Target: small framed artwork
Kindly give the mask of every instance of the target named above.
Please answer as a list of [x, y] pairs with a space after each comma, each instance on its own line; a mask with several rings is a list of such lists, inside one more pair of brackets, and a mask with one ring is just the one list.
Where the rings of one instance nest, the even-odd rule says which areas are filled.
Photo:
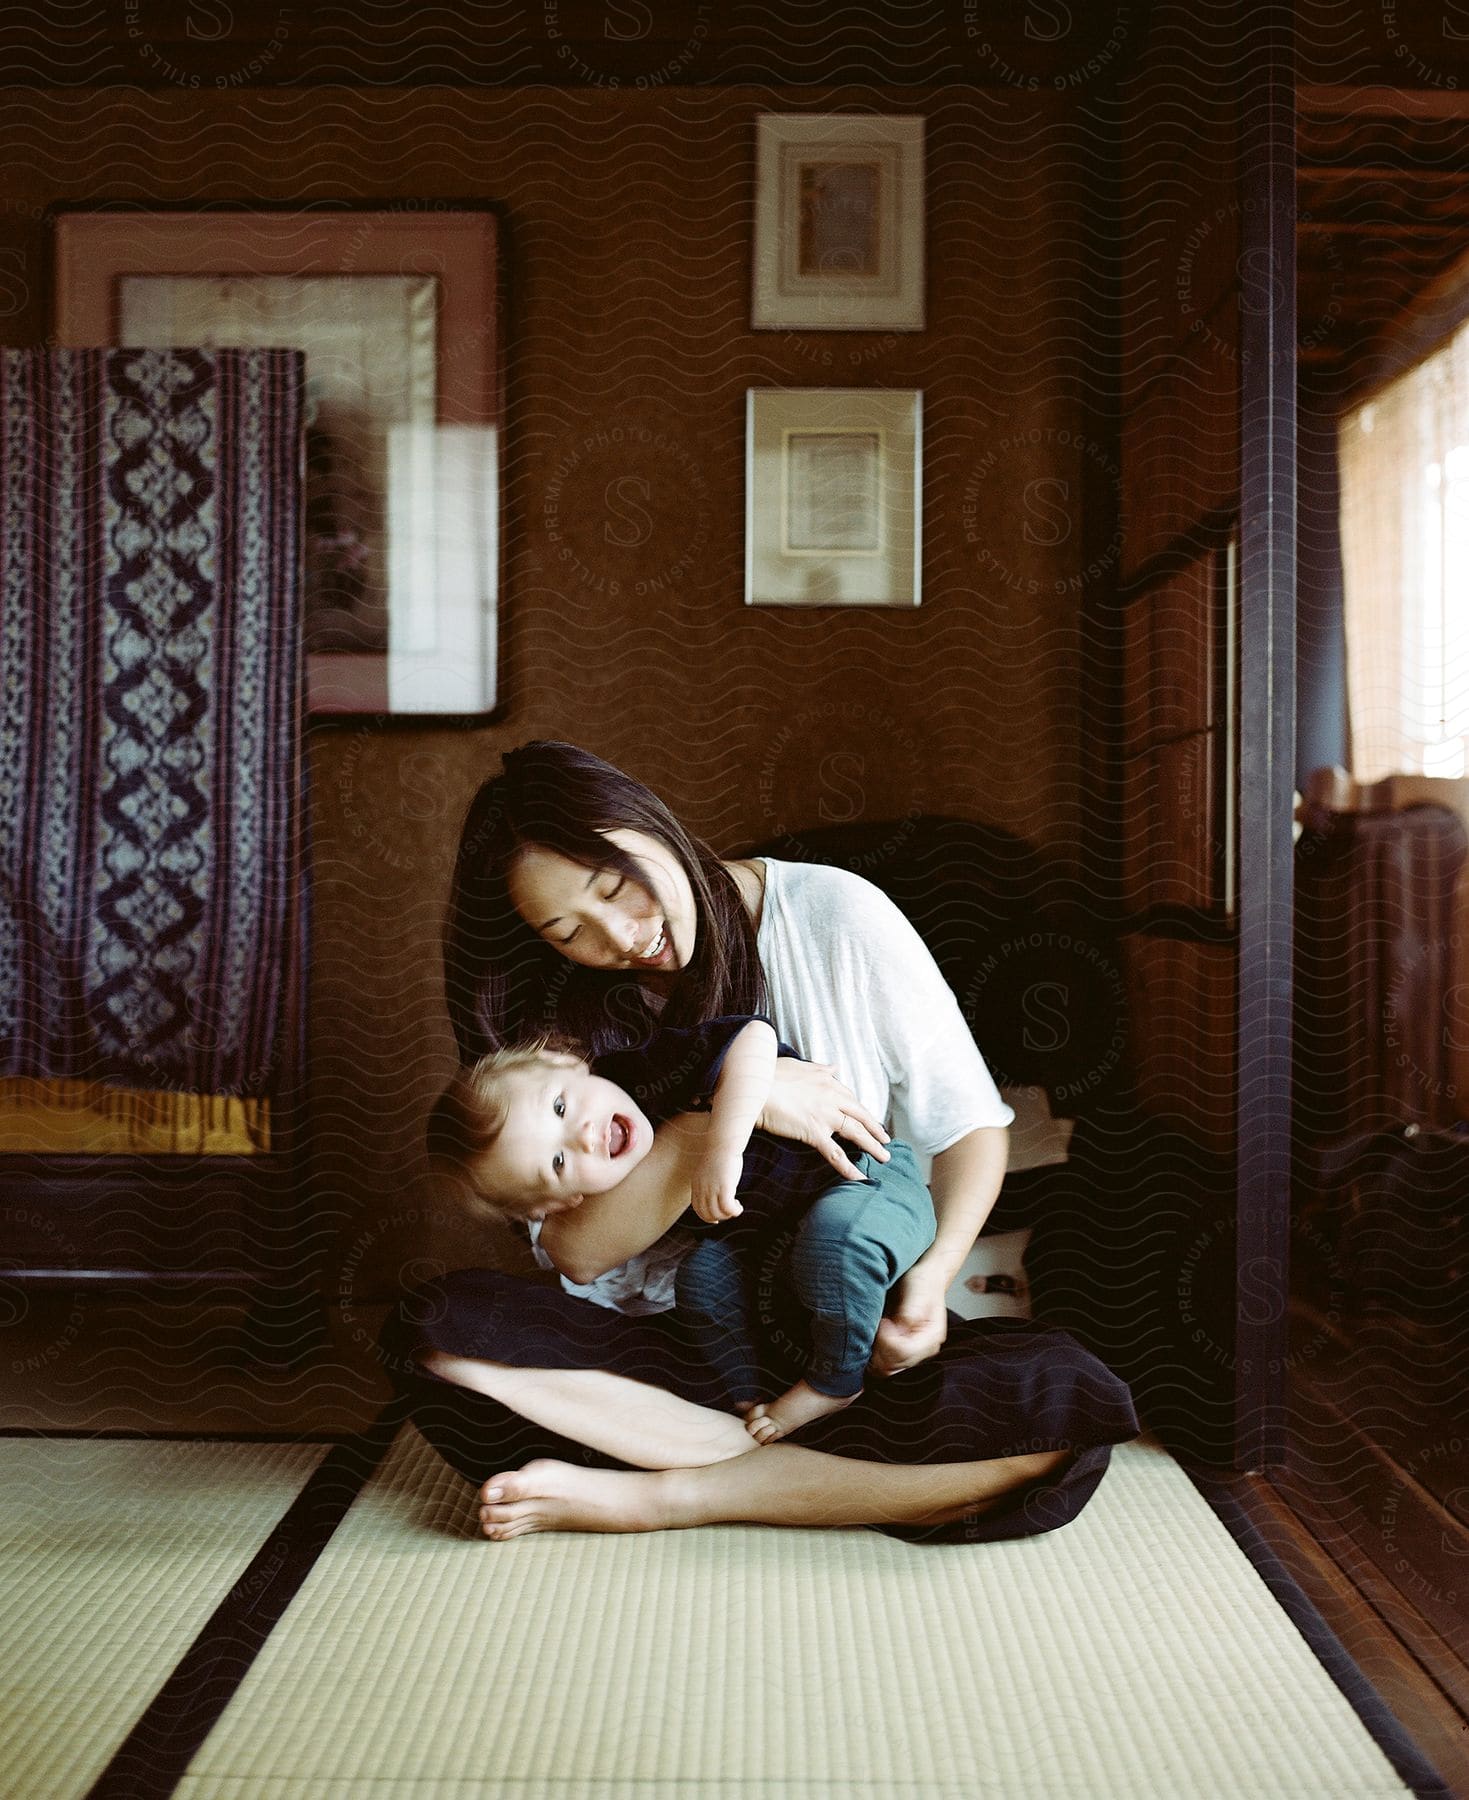
[[921, 393], [917, 390], [841, 389], [752, 389], [747, 392], [746, 548], [746, 604], [782, 606], [917, 606], [921, 596]]
[[307, 703], [312, 714], [479, 720], [496, 707], [501, 398], [497, 211], [489, 204], [363, 206], [344, 202], [298, 207], [261, 205], [57, 207], [53, 211], [53, 331], [58, 345], [229, 348], [294, 347], [306, 354], [304, 572]]
[[752, 326], [756, 330], [797, 329], [868, 331], [918, 331], [924, 328], [924, 119], [920, 116], [873, 116], [853, 113], [820, 115], [766, 114], [758, 118]]

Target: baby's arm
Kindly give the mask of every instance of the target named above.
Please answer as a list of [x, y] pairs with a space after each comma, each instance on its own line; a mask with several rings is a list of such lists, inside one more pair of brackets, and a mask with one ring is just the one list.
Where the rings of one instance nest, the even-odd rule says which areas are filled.
[[711, 1099], [709, 1129], [691, 1183], [692, 1206], [700, 1218], [712, 1224], [738, 1216], [743, 1209], [736, 1196], [746, 1148], [770, 1096], [776, 1066], [778, 1041], [772, 1025], [763, 1020], [752, 1020], [741, 1029], [726, 1051]]

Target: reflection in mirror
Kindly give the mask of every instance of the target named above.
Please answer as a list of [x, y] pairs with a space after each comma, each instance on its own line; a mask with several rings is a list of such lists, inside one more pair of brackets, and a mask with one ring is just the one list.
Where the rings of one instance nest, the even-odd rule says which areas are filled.
[[497, 507], [498, 435], [493, 426], [395, 426], [388, 431], [386, 496], [389, 611], [387, 653], [388, 710], [396, 714], [488, 712], [496, 700], [495, 622], [498, 557]]
[[1445, 87], [1306, 87], [1301, 92], [1299, 249], [1301, 704], [1297, 745], [1303, 831], [1296, 850], [1296, 1177], [1292, 1265], [1291, 1397], [1296, 1431], [1287, 1487], [1293, 1506], [1343, 1558], [1365, 1557], [1428, 1631], [1469, 1659], [1462, 1591], [1469, 1546], [1469, 1434], [1462, 1429], [1469, 1376], [1469, 778], [1469, 99]]

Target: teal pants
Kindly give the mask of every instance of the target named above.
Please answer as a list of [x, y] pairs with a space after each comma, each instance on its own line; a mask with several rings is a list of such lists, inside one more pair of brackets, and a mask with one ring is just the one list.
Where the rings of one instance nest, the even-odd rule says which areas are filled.
[[850, 1157], [867, 1179], [859, 1184], [833, 1176], [832, 1184], [800, 1214], [736, 1218], [702, 1236], [678, 1269], [676, 1305], [736, 1394], [753, 1399], [771, 1398], [802, 1378], [820, 1393], [844, 1399], [860, 1392], [889, 1291], [934, 1241], [936, 1226], [932, 1201], [909, 1145], [893, 1140], [887, 1164], [858, 1151]]

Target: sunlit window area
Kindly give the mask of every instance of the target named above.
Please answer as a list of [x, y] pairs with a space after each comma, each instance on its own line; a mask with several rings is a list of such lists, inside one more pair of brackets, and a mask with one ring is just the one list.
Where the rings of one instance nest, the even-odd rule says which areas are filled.
[[1467, 323], [1440, 349], [1344, 415], [1341, 431], [1342, 535], [1353, 775], [1369, 782], [1397, 772], [1453, 779], [1465, 775], [1469, 725], [1469, 328]]

